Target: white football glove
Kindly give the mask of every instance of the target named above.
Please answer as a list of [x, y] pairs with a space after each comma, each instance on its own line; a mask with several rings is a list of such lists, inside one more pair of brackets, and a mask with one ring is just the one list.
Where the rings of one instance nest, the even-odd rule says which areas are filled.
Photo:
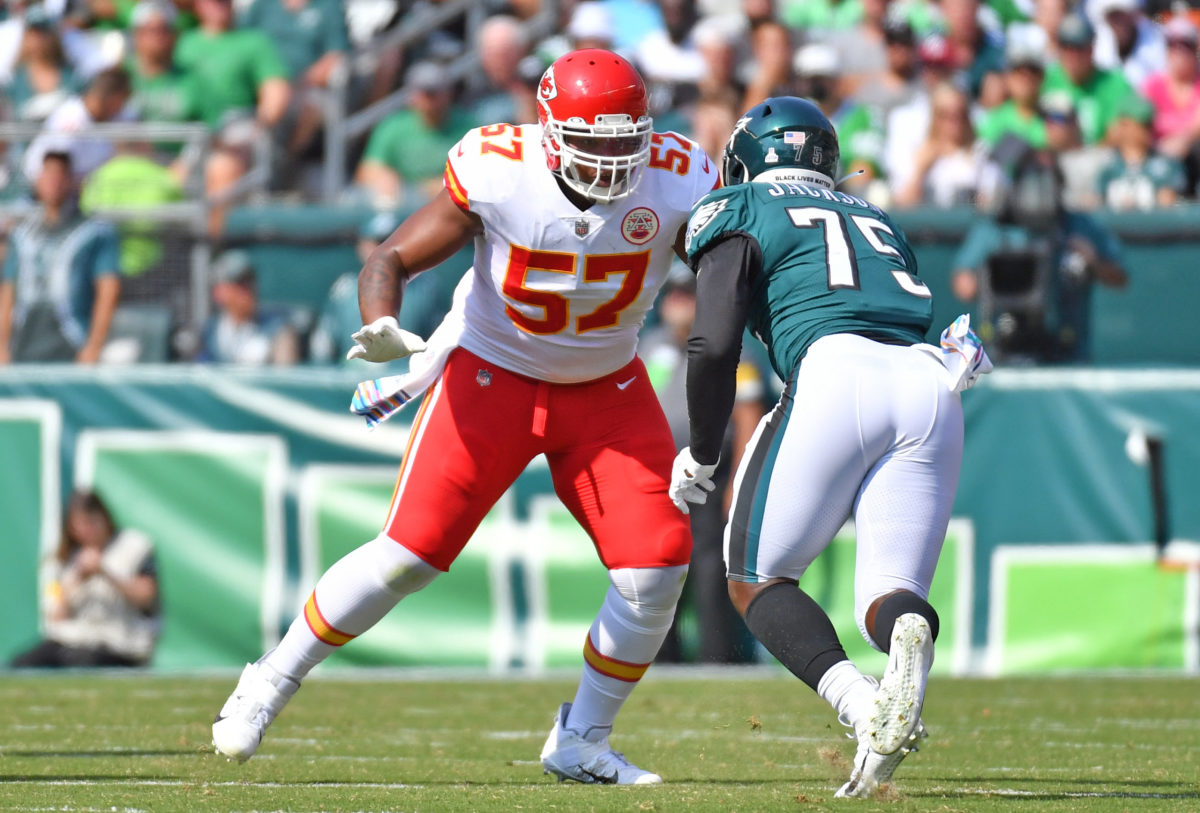
[[389, 315], [380, 318], [354, 332], [351, 337], [356, 343], [347, 353], [346, 359], [360, 359], [373, 362], [384, 362], [403, 358], [426, 349], [426, 343], [422, 338], [415, 334], [400, 328], [396, 318]]
[[688, 502], [702, 504], [706, 502], [709, 493], [715, 490], [715, 484], [711, 478], [718, 464], [700, 464], [693, 459], [689, 446], [679, 452], [674, 461], [672, 469], [672, 482], [669, 490], [669, 494], [674, 504], [685, 515], [690, 513]]

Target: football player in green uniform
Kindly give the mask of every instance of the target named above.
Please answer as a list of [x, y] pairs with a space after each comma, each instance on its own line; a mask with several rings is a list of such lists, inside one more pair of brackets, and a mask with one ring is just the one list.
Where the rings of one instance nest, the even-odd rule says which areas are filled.
[[[741, 460], [725, 542], [730, 596], [752, 632], [789, 670], [831, 704], [859, 741], [851, 776], [836, 796], [872, 796], [926, 733], [920, 715], [939, 621], [927, 597], [954, 500], [962, 455], [963, 419], [959, 393], [991, 365], [963, 316], [943, 336], [943, 350], [923, 343], [932, 318], [931, 293], [918, 277], [915, 256], [898, 226], [879, 208], [834, 188], [839, 156], [838, 139], [827, 117], [808, 100], [781, 96], [764, 101], [739, 119], [724, 151], [721, 188], [710, 193], [693, 208], [686, 237], [690, 264], [697, 274], [697, 314], [688, 345], [687, 398], [691, 424], [690, 443], [677, 457], [671, 494], [681, 509], [706, 498], [733, 399], [742, 332], [745, 325], [767, 346], [774, 369], [787, 384], [779, 403], [760, 423]], [[856, 529], [855, 615], [865, 640], [890, 656], [881, 683], [863, 675], [847, 657], [828, 616], [796, 583], [851, 515]]]

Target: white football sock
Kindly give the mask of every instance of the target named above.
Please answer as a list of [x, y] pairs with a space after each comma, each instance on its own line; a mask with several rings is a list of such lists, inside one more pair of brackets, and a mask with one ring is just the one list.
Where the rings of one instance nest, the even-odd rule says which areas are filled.
[[610, 732], [617, 713], [657, 654], [671, 625], [687, 569], [687, 565], [674, 567], [617, 569], [610, 571], [611, 586], [585, 641], [585, 664], [582, 677], [565, 726], [592, 741], [598, 741]]
[[349, 553], [329, 568], [317, 583], [304, 608], [294, 621], [278, 646], [261, 659], [284, 676], [299, 681], [314, 667], [342, 645], [370, 628], [381, 619], [404, 597], [419, 590], [431, 582], [441, 572], [419, 558], [402, 545], [382, 534]]
[[843, 720], [853, 726], [860, 720], [870, 716], [876, 687], [864, 676], [850, 660], [843, 660], [831, 667], [821, 678], [818, 684], [818, 694], [829, 703]]

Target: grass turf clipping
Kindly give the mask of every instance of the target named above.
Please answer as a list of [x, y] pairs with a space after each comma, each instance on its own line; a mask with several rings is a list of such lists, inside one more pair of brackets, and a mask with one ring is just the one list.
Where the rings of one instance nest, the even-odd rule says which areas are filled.
[[664, 786], [612, 787], [560, 784], [542, 773], [538, 757], [558, 704], [573, 697], [574, 680], [455, 679], [411, 680], [393, 674], [314, 675], [276, 721], [254, 759], [238, 765], [212, 753], [210, 721], [237, 679], [150, 675], [9, 673], [0, 679], [0, 809], [95, 811], [589, 811], [801, 811], [835, 809], [907, 811], [1200, 811], [1200, 723], [1195, 716], [1197, 683], [1193, 677], [1071, 677], [990, 680], [934, 678], [923, 715], [932, 736], [896, 772], [894, 784], [877, 801], [834, 800], [833, 793], [848, 778], [854, 747], [830, 710], [803, 685], [775, 670], [732, 670], [727, 677], [653, 669], [623, 710], [611, 743], [638, 765], [662, 774]]

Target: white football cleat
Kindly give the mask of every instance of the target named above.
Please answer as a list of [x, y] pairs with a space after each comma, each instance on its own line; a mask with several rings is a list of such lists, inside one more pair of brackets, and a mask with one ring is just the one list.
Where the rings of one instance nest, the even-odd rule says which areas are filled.
[[918, 719], [917, 724], [907, 740], [898, 748], [890, 754], [882, 754], [874, 750], [870, 744], [870, 737], [864, 724], [858, 735], [858, 747], [850, 780], [835, 793], [835, 798], [870, 798], [876, 794], [881, 785], [890, 782], [896, 768], [909, 753], [919, 750], [919, 741], [929, 736], [922, 722]]
[[278, 673], [264, 663], [247, 664], [232, 695], [228, 699], [214, 720], [212, 728], [212, 740], [216, 752], [241, 762], [250, 758], [258, 748], [266, 729], [299, 688], [298, 683]]
[[607, 733], [597, 742], [593, 742], [574, 732], [563, 728], [572, 704], [564, 702], [556, 715], [554, 725], [545, 744], [540, 757], [545, 773], [557, 776], [560, 781], [571, 780], [589, 784], [658, 784], [664, 782], [659, 775], [639, 768], [628, 761], [623, 754], [613, 751], [609, 745]]
[[871, 748], [879, 754], [891, 754], [909, 742], [919, 723], [928, 676], [933, 657], [933, 638], [927, 619], [915, 613], [906, 613], [898, 618], [893, 627], [888, 663], [873, 702], [873, 709], [868, 722], [868, 736]]

